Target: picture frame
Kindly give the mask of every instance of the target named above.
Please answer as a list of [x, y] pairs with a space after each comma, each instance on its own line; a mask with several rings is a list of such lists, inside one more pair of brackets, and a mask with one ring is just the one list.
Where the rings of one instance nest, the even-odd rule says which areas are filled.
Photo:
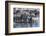
[[[16, 35], [17, 34], [18, 35], [18, 34], [33, 34], [33, 33], [44, 33], [45, 32], [45, 3], [40, 3], [40, 2], [25, 2], [24, 1], [22, 2], [22, 1], [5, 1], [5, 35]], [[28, 18], [30, 21], [27, 21], [27, 19], [25, 20], [25, 17], [22, 23], [22, 16], [21, 19], [19, 19], [18, 21], [17, 20], [15, 21], [16, 18], [14, 19], [14, 17], [16, 17], [17, 15], [20, 15], [20, 14], [26, 14], [27, 16], [28, 17], [29, 14], [30, 16], [32, 16], [32, 19], [30, 19]], [[30, 25], [32, 23], [32, 21], [36, 20], [33, 17], [35, 17], [35, 18], [38, 17], [39, 20], [38, 21], [40, 21], [40, 23], [37, 23], [37, 24], [40, 24], [40, 26], [37, 26], [35, 25], [35, 26], [32, 25], [32, 26], [29, 27], [28, 25], [25, 25], [25, 22], [26, 22], [26, 24], [29, 24]], [[18, 25], [17, 24], [19, 24], [19, 23], [21, 24], [24, 23], [23, 28], [22, 25], [21, 25], [21, 27]], [[12, 25], [14, 24], [14, 21], [16, 25], [15, 26]], [[33, 12], [35, 14], [31, 15], [32, 13]], [[29, 9], [26, 11], [26, 9]], [[16, 13], [16, 12], [19, 12], [19, 13]], [[38, 14], [40, 12], [40, 15]], [[28, 15], [27, 15], [27, 13], [29, 13]], [[33, 23], [36, 23], [36, 22], [33, 22]], [[16, 28], [13, 30], [13, 28]], [[30, 14], [29, 11], [31, 12]], [[21, 11], [22, 13], [20, 13]], [[27, 12], [27, 13], [24, 12]], [[27, 22], [30, 22], [30, 23]], [[34, 16], [34, 15], [36, 15]], [[13, 17], [13, 16], [15, 16]], [[19, 21], [21, 21], [19, 22]], [[18, 23], [16, 24], [16, 23]], [[34, 11], [35, 10], [35, 11]], [[22, 11], [23, 11], [23, 12]], [[28, 11], [28, 12], [27, 11]], [[32, 11], [32, 12], [31, 11]], [[14, 12], [15, 12], [15, 13]], [[34, 12], [35, 12], [35, 13]], [[42, 12], [42, 13], [41, 12]], [[25, 16], [25, 15], [24, 16]], [[30, 17], [31, 18], [31, 17]], [[42, 18], [41, 18], [42, 17]], [[39, 18], [40, 18], [40, 19]], [[34, 20], [33, 19], [34, 19]], [[25, 26], [24, 26], [25, 25]]]

